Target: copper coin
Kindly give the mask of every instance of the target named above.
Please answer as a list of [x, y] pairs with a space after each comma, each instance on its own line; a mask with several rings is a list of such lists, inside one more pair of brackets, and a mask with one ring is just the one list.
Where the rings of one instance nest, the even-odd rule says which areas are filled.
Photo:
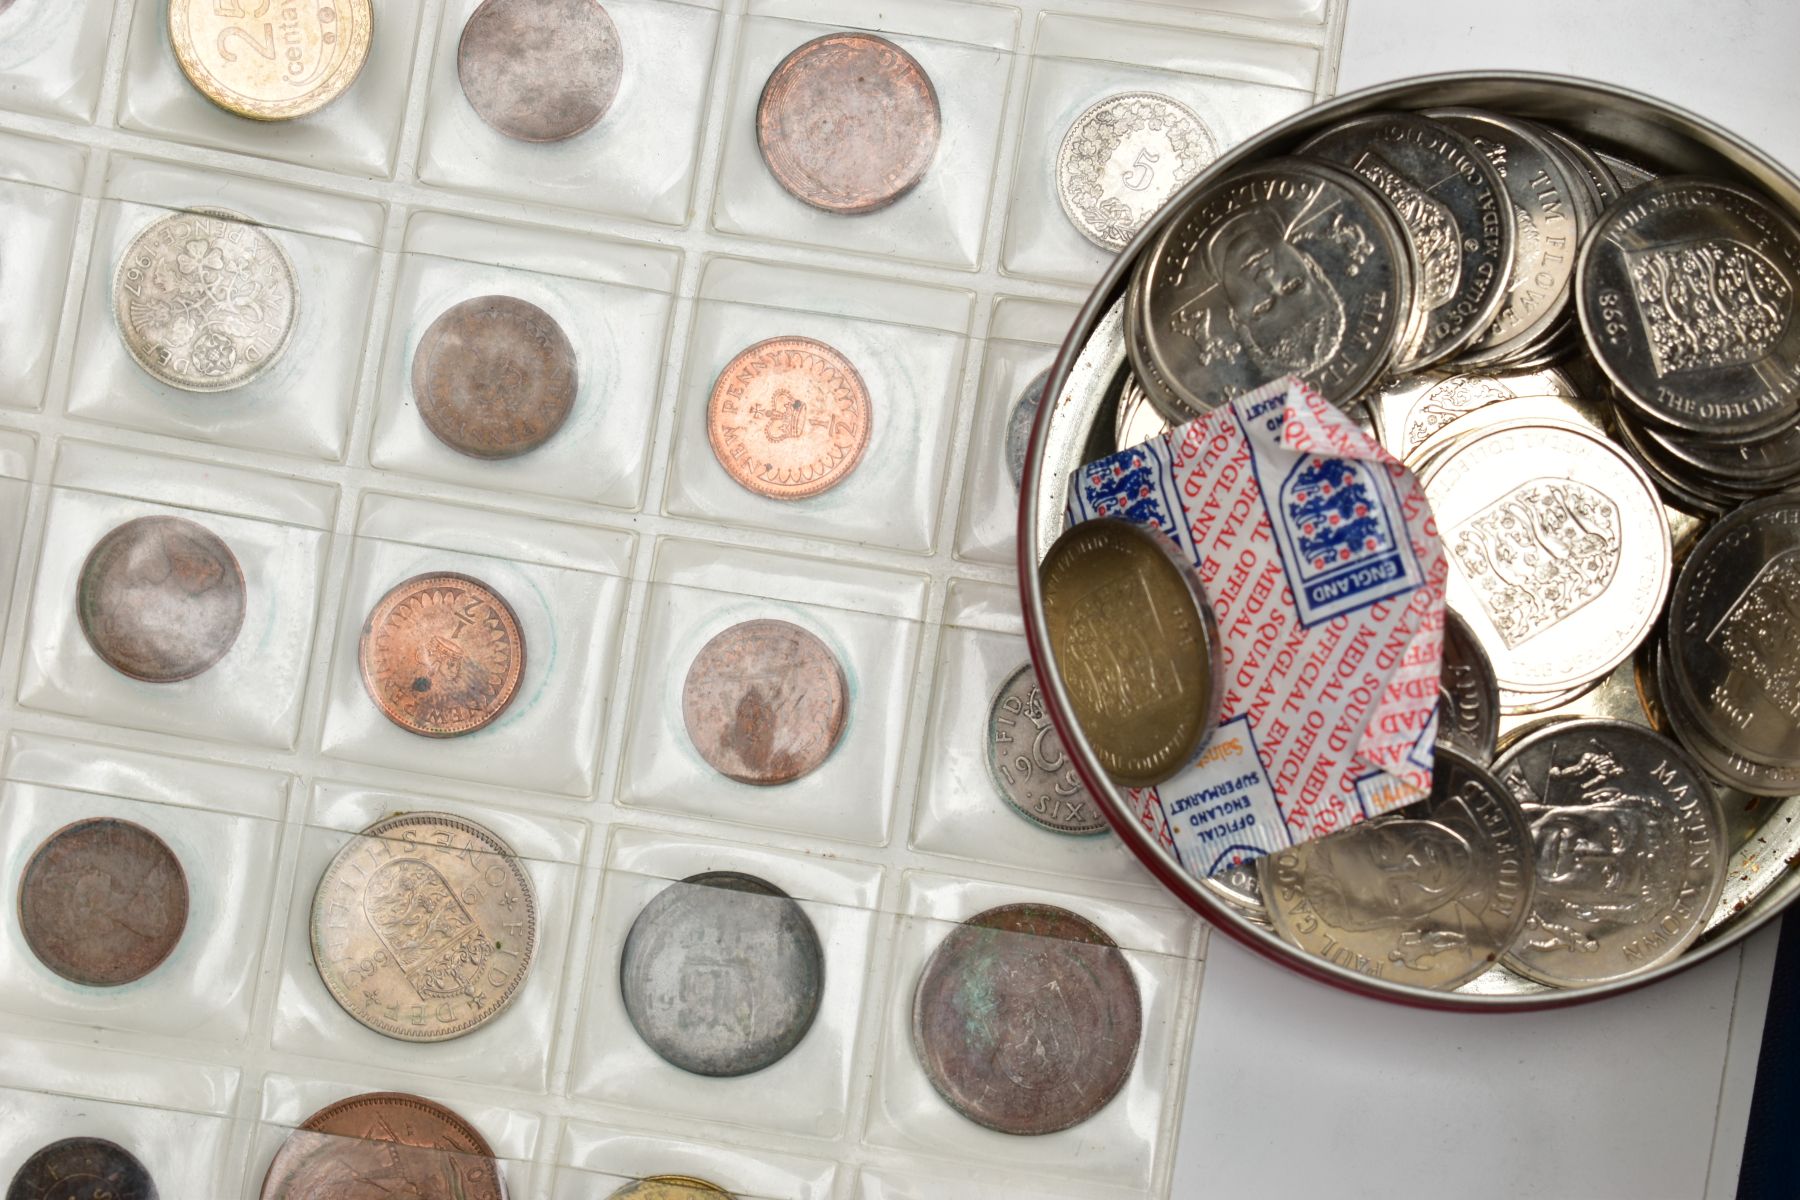
[[222, 659], [237, 638], [246, 612], [245, 577], [228, 545], [204, 525], [177, 516], [146, 516], [118, 525], [98, 541], [83, 563], [77, 590], [77, 613], [82, 632], [95, 653], [120, 673], [148, 682], [175, 682], [196, 676]]
[[62, 977], [89, 986], [117, 986], [142, 978], [163, 962], [179, 942], [188, 917], [189, 897], [185, 874], [176, 855], [156, 834], [134, 823], [117, 818], [92, 818], [67, 825], [50, 836], [31, 856], [21, 876], [18, 897], [19, 920], [24, 939], [41, 962]]
[[934, 1087], [959, 1112], [987, 1128], [1018, 1135], [1048, 1134], [1079, 1124], [1103, 1108], [1122, 1089], [1137, 1055], [1142, 1023], [1141, 998], [1131, 967], [1110, 937], [1087, 919], [1054, 905], [1020, 903], [990, 909], [964, 921], [941, 942], [925, 966], [914, 997], [912, 1034], [915, 1051]]
[[261, 1200], [312, 1200], [327, 1197], [349, 1200], [412, 1197], [422, 1200], [504, 1200], [505, 1187], [492, 1151], [480, 1134], [451, 1110], [416, 1095], [378, 1091], [350, 1097], [318, 1110], [289, 1135], [277, 1152], [261, 1187]]
[[157, 1200], [158, 1192], [148, 1171], [134, 1155], [112, 1141], [93, 1137], [70, 1137], [47, 1144], [32, 1154], [15, 1173], [5, 1195], [7, 1200]]
[[935, 87], [918, 61], [895, 44], [867, 32], [846, 32], [824, 35], [795, 48], [770, 74], [757, 109], [757, 136], [764, 161], [783, 188], [802, 202], [827, 211], [852, 214], [874, 211], [892, 203], [918, 184], [935, 156], [941, 129], [941, 115]]
[[809, 337], [770, 338], [744, 349], [729, 362], [715, 381], [707, 411], [708, 435], [715, 457], [736, 482], [753, 492], [773, 499], [792, 500], [818, 495], [841, 482], [856, 467], [870, 440], [872, 419], [869, 392], [854, 366], [834, 348]]
[[710, 1197], [730, 1197], [725, 1190], [704, 1180], [687, 1176], [662, 1175], [644, 1178], [627, 1184], [612, 1193], [606, 1200], [705, 1200]]
[[614, 101], [622, 77], [622, 47], [617, 29], [604, 8], [593, 0], [484, 0], [465, 24], [458, 47], [457, 70], [464, 95], [481, 120], [509, 138], [534, 143], [561, 141], [581, 134], [599, 122]]
[[429, 326], [414, 352], [411, 387], [421, 420], [440, 441], [462, 454], [485, 459], [511, 458], [537, 448], [556, 434], [568, 417], [577, 396], [578, 374], [574, 348], [558, 323], [537, 305], [508, 296], [490, 295], [465, 300], [444, 311]]
[[729, 778], [755, 786], [790, 782], [816, 769], [831, 753], [844, 731], [848, 702], [847, 686], [840, 664], [824, 642], [804, 628], [782, 620], [758, 619], [735, 624], [713, 637], [693, 659], [681, 693], [684, 722], [693, 745], [709, 764]]
[[498, 718], [514, 698], [524, 666], [525, 647], [517, 619], [508, 603], [482, 581], [448, 572], [418, 575], [395, 586], [378, 603], [364, 623], [359, 644], [359, 667], [368, 694], [391, 721], [410, 732], [431, 737], [450, 737], [478, 730]]

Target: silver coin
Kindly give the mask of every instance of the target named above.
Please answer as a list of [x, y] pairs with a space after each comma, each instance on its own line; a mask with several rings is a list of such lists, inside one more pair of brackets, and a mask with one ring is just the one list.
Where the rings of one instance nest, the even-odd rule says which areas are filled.
[[1545, 135], [1553, 148], [1561, 151], [1587, 184], [1596, 203], [1596, 213], [1616, 201], [1623, 192], [1622, 186], [1612, 171], [1590, 147], [1558, 128], [1541, 124], [1535, 127]]
[[1481, 764], [1493, 760], [1499, 732], [1500, 700], [1492, 665], [1465, 621], [1454, 611], [1446, 608], [1439, 692], [1439, 738], [1453, 742]]
[[1500, 426], [1521, 424], [1570, 425], [1581, 431], [1605, 435], [1608, 410], [1606, 406], [1581, 397], [1525, 396], [1498, 401], [1457, 416], [1410, 449], [1402, 461], [1422, 477], [1450, 450]]
[[1172, 429], [1171, 423], [1155, 408], [1136, 374], [1128, 374], [1122, 388], [1117, 404], [1114, 423], [1114, 449], [1119, 450], [1142, 444]]
[[1609, 210], [1581, 254], [1577, 292], [1580, 323], [1594, 356], [1625, 400], [1650, 419], [1703, 435], [1754, 433], [1790, 424], [1800, 412], [1800, 319], [1796, 319], [1796, 293], [1800, 288], [1800, 230], [1755, 194], [1719, 181], [1671, 176], [1640, 188]]
[[1646, 424], [1621, 417], [1615, 424], [1619, 439], [1659, 485], [1671, 485], [1680, 491], [1715, 498], [1727, 510], [1742, 502], [1782, 490], [1795, 479], [1792, 474], [1762, 478], [1734, 477], [1698, 466], [1692, 460], [1710, 452], [1716, 453], [1721, 462], [1738, 463], [1744, 461], [1743, 451], [1753, 444], [1709, 448], [1695, 440], [1693, 445], [1684, 448], [1685, 457], [1676, 455], [1667, 444], [1652, 437]]
[[1119, 251], [1176, 190], [1217, 157], [1216, 142], [1199, 117], [1187, 107], [1167, 97], [1147, 92], [1129, 92], [1106, 97], [1080, 114], [1070, 126], [1060, 146], [1055, 167], [1058, 196], [1066, 215], [1083, 236], [1106, 250]]
[[1530, 835], [1518, 805], [1489, 772], [1454, 748], [1440, 744], [1436, 752], [1431, 795], [1425, 801], [1258, 860], [1262, 889], [1275, 931], [1303, 950], [1359, 973], [1419, 987], [1450, 990], [1488, 971], [1518, 935], [1533, 905]]
[[158, 380], [187, 391], [214, 392], [243, 386], [269, 368], [287, 348], [298, 317], [298, 296], [293, 267], [275, 239], [245, 216], [224, 209], [203, 208], [169, 214], [138, 231], [121, 258], [114, 282], [114, 315], [124, 346], [141, 367]]
[[1499, 759], [1495, 772], [1524, 808], [1531, 827], [1535, 865], [1534, 897], [1526, 929], [1504, 958], [1507, 967], [1551, 986], [1579, 986], [1626, 978], [1673, 959], [1697, 937], [1715, 906], [1723, 884], [1727, 852], [1722, 815], [1709, 783], [1682, 748], [1640, 725], [1610, 721], [1562, 721], [1522, 737]]
[[1132, 274], [1122, 306], [1124, 340], [1133, 378], [1142, 390], [1151, 407], [1170, 427], [1183, 424], [1202, 414], [1206, 409], [1192, 406], [1171, 387], [1152, 358], [1143, 330], [1143, 296], [1152, 255], [1144, 254]]
[[1379, 438], [1392, 455], [1406, 460], [1426, 439], [1452, 421], [1468, 413], [1500, 401], [1539, 396], [1573, 399], [1578, 395], [1572, 381], [1558, 368], [1546, 368], [1535, 371], [1486, 374], [1434, 372], [1414, 373], [1397, 378], [1372, 395], [1367, 402], [1374, 418]]
[[776, 886], [749, 874], [718, 871], [698, 874], [670, 885], [644, 906], [626, 936], [620, 962], [620, 988], [627, 1015], [644, 1042], [670, 1064], [703, 1076], [740, 1076], [764, 1069], [787, 1055], [804, 1038], [819, 1010], [824, 980], [823, 952], [815, 928], [801, 907]]
[[1002, 798], [1016, 811], [1039, 826], [1055, 832], [1079, 835], [1103, 834], [1108, 828], [1107, 819], [1083, 784], [1045, 710], [1042, 692], [1034, 669], [1028, 662], [1012, 674], [993, 697], [988, 720], [987, 759], [989, 772]]
[[1485, 331], [1499, 315], [1514, 255], [1514, 217], [1499, 174], [1471, 142], [1446, 126], [1411, 113], [1373, 113], [1343, 120], [1303, 145], [1299, 152], [1351, 169], [1392, 205], [1414, 256], [1416, 328], [1403, 345], [1395, 369], [1415, 370], [1447, 359]]
[[1597, 679], [1574, 688], [1550, 692], [1526, 692], [1501, 689], [1498, 694], [1501, 714], [1505, 717], [1529, 716], [1554, 712], [1576, 702], [1600, 686]]
[[1149, 252], [1139, 321], [1149, 359], [1184, 405], [1197, 414], [1284, 375], [1296, 374], [1333, 402], [1346, 406], [1387, 369], [1411, 316], [1413, 279], [1403, 235], [1381, 199], [1358, 177], [1325, 163], [1276, 157], [1232, 173], [1203, 190], [1166, 229]]
[[1622, 193], [1630, 192], [1658, 178], [1658, 174], [1639, 165], [1604, 151], [1595, 151], [1596, 155], [1619, 185]]
[[1007, 421], [1004, 450], [1008, 472], [1015, 488], [1020, 485], [1036, 416], [1049, 375], [1047, 368], [1029, 382], [1015, 401]]
[[1702, 723], [1671, 676], [1666, 648], [1657, 654], [1653, 677], [1656, 682], [1655, 701], [1664, 719], [1659, 723], [1660, 731], [1668, 733], [1693, 754], [1708, 774], [1726, 785], [1753, 795], [1780, 797], [1800, 794], [1800, 768], [1770, 766], [1756, 762], [1715, 742], [1704, 733]]
[[1760, 486], [1767, 490], [1774, 490], [1800, 475], [1800, 421], [1781, 427], [1767, 438], [1746, 442], [1724, 443], [1699, 438], [1660, 428], [1648, 422], [1634, 423], [1634, 430], [1646, 442], [1698, 471], [1705, 477]]

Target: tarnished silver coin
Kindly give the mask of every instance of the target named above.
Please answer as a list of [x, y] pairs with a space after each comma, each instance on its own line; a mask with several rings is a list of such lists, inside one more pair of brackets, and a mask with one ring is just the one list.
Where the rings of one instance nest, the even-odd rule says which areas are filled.
[[5, 1194], [5, 1200], [157, 1200], [158, 1190], [146, 1167], [127, 1149], [107, 1139], [80, 1136], [60, 1139], [43, 1146], [26, 1158], [12, 1177]]
[[1015, 488], [1020, 485], [1035, 420], [1049, 376], [1047, 368], [1033, 378], [1019, 394], [1009, 414], [1005, 431], [1004, 454], [1008, 472]]
[[1542, 983], [1566, 987], [1607, 982], [1639, 973], [1674, 958], [1699, 935], [1722, 890], [1727, 852], [1722, 815], [1709, 783], [1682, 748], [1642, 726], [1625, 722], [1583, 720], [1554, 723], [1520, 738], [1496, 763], [1496, 774], [1524, 808], [1534, 841], [1535, 887], [1528, 926], [1503, 959], [1508, 967]]
[[1080, 778], [1046, 712], [1042, 693], [1034, 668], [1028, 662], [1010, 676], [995, 695], [989, 712], [987, 748], [988, 769], [1002, 797], [1011, 807], [1037, 825], [1056, 832], [1081, 835], [1104, 833], [1109, 823]]
[[1294, 945], [1347, 969], [1394, 982], [1442, 990], [1453, 989], [1488, 970], [1523, 929], [1533, 899], [1530, 835], [1518, 804], [1487, 770], [1454, 748], [1440, 744], [1436, 751], [1431, 794], [1425, 801], [1257, 860], [1262, 892], [1274, 929]]
[[1703, 435], [1749, 433], [1790, 423], [1800, 411], [1800, 320], [1796, 320], [1796, 292], [1800, 290], [1800, 229], [1754, 194], [1723, 181], [1668, 176], [1633, 192], [1607, 212], [1581, 254], [1578, 287], [1580, 324], [1594, 355], [1624, 400], [1653, 420]]
[[132, 678], [154, 683], [173, 683], [195, 677], [220, 662], [235, 643], [247, 613], [247, 584], [241, 565], [227, 543], [210, 529], [185, 517], [150, 515], [124, 522], [103, 535], [85, 558], [77, 584], [76, 606], [79, 625], [89, 645], [110, 667]]
[[1236, 171], [1209, 186], [1166, 228], [1148, 253], [1140, 299], [1140, 325], [1148, 359], [1186, 408], [1197, 414], [1286, 374], [1297, 375], [1335, 403], [1348, 406], [1388, 367], [1411, 318], [1413, 277], [1403, 235], [1383, 200], [1355, 175], [1328, 164], [1300, 158], [1275, 158]]
[[145, 371], [164, 383], [187, 391], [212, 392], [241, 387], [269, 368], [287, 348], [297, 322], [299, 300], [293, 266], [275, 239], [245, 216], [224, 209], [200, 208], [166, 215], [138, 231], [120, 259], [114, 283], [114, 315], [125, 348]]
[[1196, 113], [1173, 99], [1150, 92], [1129, 92], [1106, 97], [1081, 113], [1070, 126], [1060, 146], [1055, 169], [1058, 197], [1066, 214], [1083, 236], [1106, 250], [1119, 251], [1169, 197], [1217, 156], [1214, 139]]
[[1407, 460], [1423, 442], [1451, 422], [1471, 412], [1505, 400], [1538, 396], [1574, 399], [1578, 395], [1573, 382], [1557, 367], [1534, 371], [1491, 374], [1423, 372], [1397, 377], [1370, 396], [1366, 402], [1374, 419], [1378, 438], [1395, 457]]
[[1465, 621], [1454, 611], [1446, 607], [1439, 690], [1438, 737], [1454, 743], [1481, 764], [1491, 762], [1499, 735], [1500, 696], [1492, 665]]
[[559, 141], [578, 136], [598, 123], [614, 102], [623, 75], [623, 54], [618, 29], [597, 0], [483, 0], [466, 22], [457, 49], [458, 80], [472, 108], [485, 123], [510, 139], [538, 143]]
[[1440, 362], [1459, 352], [1492, 324], [1507, 296], [1507, 285], [1514, 256], [1514, 213], [1498, 172], [1467, 138], [1445, 125], [1411, 113], [1368, 113], [1342, 120], [1303, 145], [1299, 152], [1349, 168], [1391, 204], [1414, 256], [1414, 324], [1401, 345], [1395, 368], [1407, 372]]
[[667, 887], [642, 908], [626, 937], [620, 959], [620, 988], [626, 1012], [638, 1034], [661, 1058], [687, 1071], [713, 1077], [746, 1075], [772, 1065], [798, 1046], [818, 1014], [824, 983], [824, 955], [813, 923], [795, 901], [771, 883], [745, 873], [717, 871], [694, 875]]

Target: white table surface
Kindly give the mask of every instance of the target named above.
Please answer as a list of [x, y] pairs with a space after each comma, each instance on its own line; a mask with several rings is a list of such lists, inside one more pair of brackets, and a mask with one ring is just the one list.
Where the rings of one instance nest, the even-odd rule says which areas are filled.
[[[1565, 1011], [1497, 1017], [1419, 1012], [1365, 1000], [1292, 975], [1215, 934], [1209, 943], [1175, 1170], [1173, 1196], [1380, 1197], [1384, 1200], [1730, 1200], [1735, 1191], [1775, 953], [1775, 928], [1735, 951], [1646, 991]], [[1708, 116], [1794, 167], [1800, 167], [1800, 111], [1793, 102], [1793, 54], [1800, 41], [1800, 3], [1789, 0], [1349, 0], [1338, 91], [1441, 70], [1511, 68], [1574, 74], [1633, 87]]]

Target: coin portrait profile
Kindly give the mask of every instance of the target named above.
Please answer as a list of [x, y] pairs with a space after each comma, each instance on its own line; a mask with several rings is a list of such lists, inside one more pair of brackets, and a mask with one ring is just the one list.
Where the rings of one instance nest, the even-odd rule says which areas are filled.
[[1306, 374], [1330, 358], [1340, 345], [1346, 328], [1345, 306], [1325, 272], [1305, 248], [1288, 240], [1288, 232], [1278, 214], [1268, 209], [1246, 209], [1222, 222], [1205, 243], [1204, 252], [1210, 269], [1221, 285], [1230, 324], [1252, 362], [1270, 379], [1286, 373]]

